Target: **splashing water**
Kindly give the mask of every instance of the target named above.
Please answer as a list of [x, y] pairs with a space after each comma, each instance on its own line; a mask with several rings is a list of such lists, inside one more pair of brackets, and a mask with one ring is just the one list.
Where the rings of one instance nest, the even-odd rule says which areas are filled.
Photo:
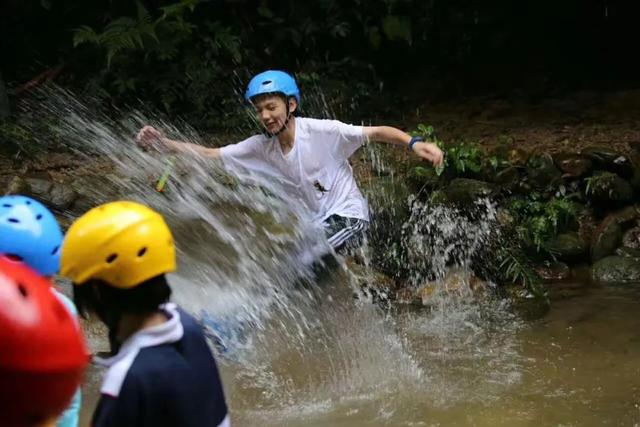
[[[322, 284], [298, 287], [301, 280], [311, 278], [310, 267], [299, 262], [301, 253], [327, 247], [321, 231], [314, 227], [302, 207], [274, 185], [254, 186], [239, 184], [214, 163], [188, 155], [176, 160], [168, 190], [161, 195], [152, 189], [166, 162], [162, 155], [140, 151], [132, 140], [140, 125], [151, 123], [176, 139], [199, 142], [201, 137], [187, 128], [133, 114], [125, 121], [117, 122], [82, 105], [68, 93], [55, 88], [38, 107], [39, 114], [46, 114], [56, 121], [56, 132], [71, 150], [90, 161], [97, 157], [109, 160], [115, 169], [104, 175], [100, 185], [86, 189], [96, 204], [119, 198], [141, 201], [163, 214], [174, 232], [180, 268], [170, 279], [178, 303], [197, 316], [230, 326], [226, 339], [232, 352], [221, 356], [229, 403], [239, 424], [294, 424], [316, 419], [318, 424], [347, 419], [372, 420], [392, 424], [396, 413], [419, 413], [423, 405], [439, 408], [460, 401], [495, 399], [519, 377], [518, 347], [513, 334], [519, 325], [500, 302], [489, 299], [478, 305], [472, 298], [454, 298], [439, 289], [429, 311], [397, 310], [385, 311], [362, 300], [354, 300], [348, 271], [340, 269]], [[451, 264], [468, 272], [472, 255], [495, 234], [495, 211], [488, 203], [474, 219], [454, 211], [410, 201], [410, 218], [403, 226], [400, 242], [408, 256], [404, 261], [411, 270], [410, 284], [417, 287], [430, 278], [441, 284]], [[371, 206], [377, 212], [382, 206]]]

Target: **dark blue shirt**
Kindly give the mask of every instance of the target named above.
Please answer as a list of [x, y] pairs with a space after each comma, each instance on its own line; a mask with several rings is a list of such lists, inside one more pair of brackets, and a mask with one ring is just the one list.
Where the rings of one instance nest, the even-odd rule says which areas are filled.
[[[173, 325], [164, 325], [162, 329], [149, 333], [152, 328], [138, 332], [125, 342], [117, 356], [106, 361], [110, 368], [105, 378], [101, 398], [93, 418], [93, 427], [108, 427], [146, 426], [150, 427], [173, 426], [195, 427], [204, 426], [217, 426], [228, 423], [227, 410], [222, 386], [215, 360], [205, 340], [201, 327], [195, 319], [180, 309], [168, 304], [166, 310], [173, 318]], [[175, 312], [180, 321], [175, 321]]]

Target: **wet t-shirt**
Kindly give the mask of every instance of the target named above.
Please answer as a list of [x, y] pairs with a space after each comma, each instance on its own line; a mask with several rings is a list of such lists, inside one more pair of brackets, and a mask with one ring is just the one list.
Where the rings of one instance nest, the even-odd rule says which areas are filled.
[[369, 216], [367, 204], [356, 183], [348, 159], [365, 141], [363, 127], [346, 124], [339, 121], [304, 118], [295, 118], [295, 140], [292, 150], [285, 155], [276, 137], [269, 137], [265, 135], [256, 135], [238, 143], [221, 147], [221, 156], [226, 169], [242, 178], [246, 178], [256, 182], [280, 186], [286, 194], [303, 203], [311, 214], [314, 222], [320, 223], [332, 215], [368, 220]]

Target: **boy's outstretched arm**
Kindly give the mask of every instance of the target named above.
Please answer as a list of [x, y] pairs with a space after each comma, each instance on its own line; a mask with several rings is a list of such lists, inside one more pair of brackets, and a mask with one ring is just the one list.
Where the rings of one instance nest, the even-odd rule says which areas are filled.
[[172, 140], [166, 137], [158, 130], [150, 126], [144, 126], [139, 132], [136, 137], [136, 141], [139, 146], [146, 150], [153, 148], [169, 151], [175, 153], [194, 153], [204, 157], [216, 159], [220, 157], [220, 148], [208, 148], [196, 144], [174, 140]]
[[[396, 128], [388, 126], [366, 126], [364, 129], [364, 134], [368, 141], [376, 141], [395, 144], [407, 148], [412, 140], [410, 135]], [[439, 147], [432, 143], [424, 142], [415, 142], [411, 147], [413, 152], [422, 159], [429, 161], [436, 166], [442, 165], [443, 161], [443, 154]]]

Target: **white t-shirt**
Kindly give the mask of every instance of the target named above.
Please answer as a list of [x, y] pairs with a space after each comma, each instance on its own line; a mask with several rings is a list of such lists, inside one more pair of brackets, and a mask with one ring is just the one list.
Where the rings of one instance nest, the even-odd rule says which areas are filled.
[[295, 140], [292, 150], [284, 156], [277, 138], [264, 135], [256, 135], [238, 143], [221, 147], [221, 157], [226, 169], [242, 178], [248, 178], [258, 182], [279, 183], [287, 193], [304, 202], [311, 213], [314, 221], [320, 223], [334, 214], [365, 220], [369, 218], [367, 203], [357, 186], [348, 158], [365, 142], [363, 127], [350, 125], [334, 120], [324, 120], [295, 117]]

